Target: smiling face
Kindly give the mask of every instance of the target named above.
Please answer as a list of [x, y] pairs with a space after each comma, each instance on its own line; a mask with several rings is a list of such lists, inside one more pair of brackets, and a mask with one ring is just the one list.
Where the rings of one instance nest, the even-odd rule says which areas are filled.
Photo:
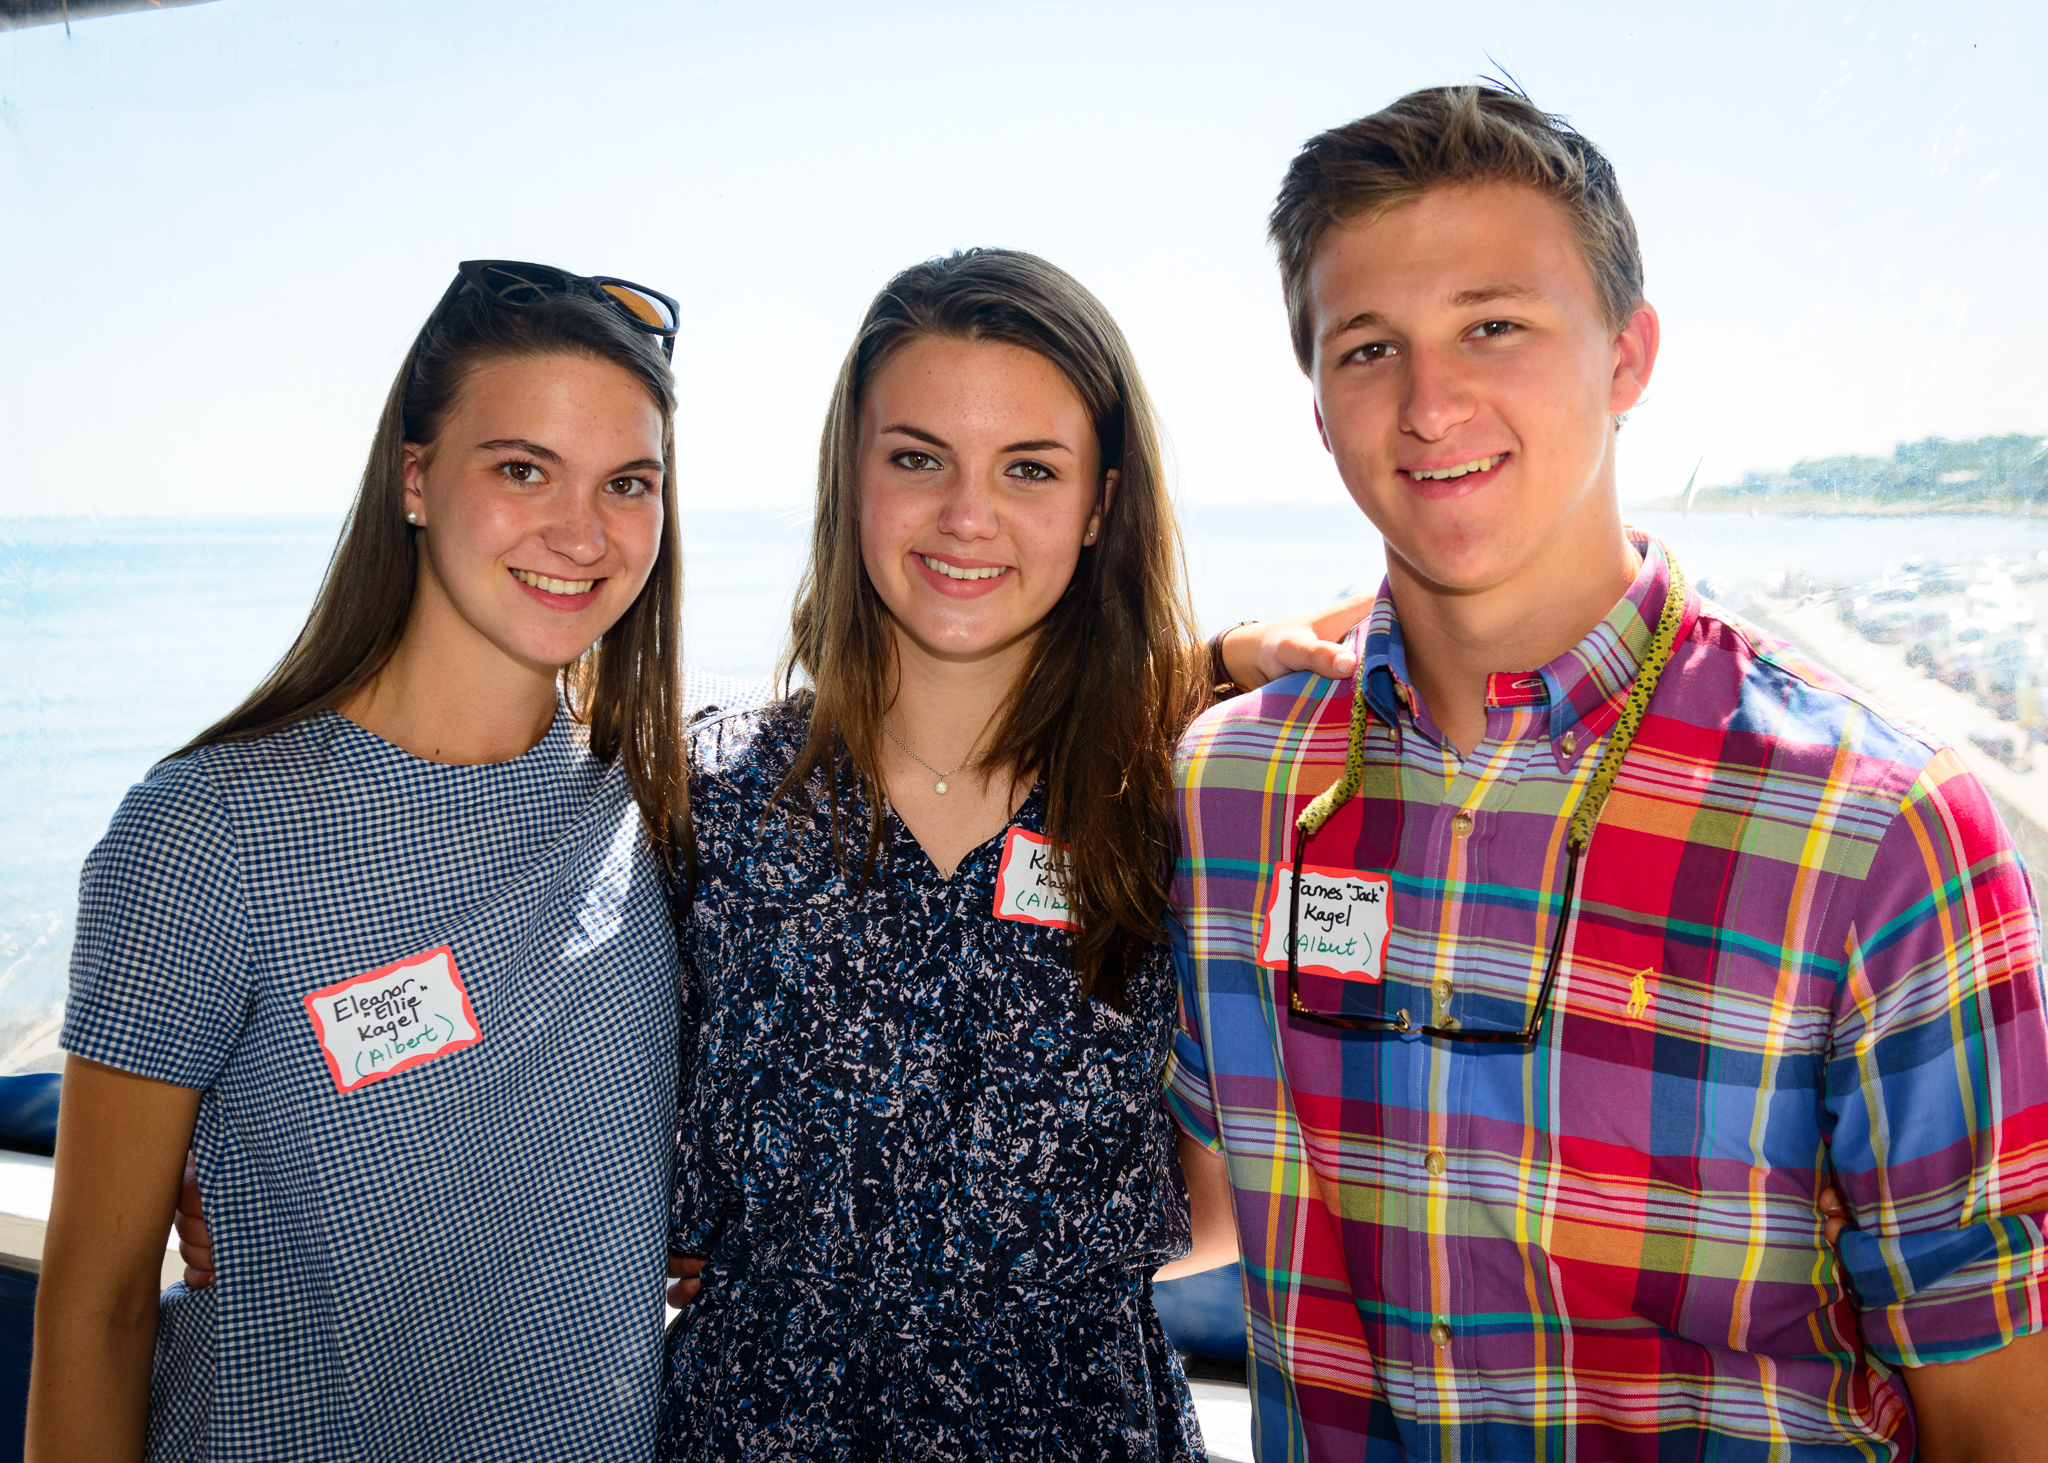
[[470, 370], [433, 443], [405, 445], [405, 507], [420, 523], [421, 569], [413, 616], [477, 654], [495, 654], [547, 675], [581, 656], [631, 606], [655, 564], [663, 525], [662, 414], [642, 384], [618, 365], [568, 354], [488, 360]]
[[1084, 403], [1057, 367], [1035, 352], [1007, 344], [924, 336], [902, 347], [874, 374], [863, 397], [859, 458], [861, 554], [870, 580], [895, 621], [901, 651], [948, 661], [975, 661], [1021, 648], [1066, 591], [1085, 543], [1098, 533], [1118, 474], [1101, 472], [1097, 440]]
[[1607, 322], [1568, 217], [1558, 203], [1518, 184], [1438, 187], [1381, 215], [1334, 229], [1318, 250], [1308, 278], [1318, 422], [1349, 492], [1385, 538], [1391, 571], [1435, 591], [1462, 595], [1613, 563], [1618, 530], [1612, 416], [1634, 405], [1647, 383], [1657, 346], [1656, 316], [1645, 304], [1619, 334]]

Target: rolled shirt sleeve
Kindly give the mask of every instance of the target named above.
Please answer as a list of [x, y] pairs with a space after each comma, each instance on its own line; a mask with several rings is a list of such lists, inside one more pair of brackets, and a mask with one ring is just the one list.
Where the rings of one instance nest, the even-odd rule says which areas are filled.
[[205, 1090], [222, 1071], [246, 1023], [252, 988], [251, 932], [229, 812], [193, 757], [160, 766], [127, 793], [106, 834], [85, 861], [62, 1038], [63, 1049], [80, 1057], [177, 1086]]
[[1945, 750], [1928, 763], [1906, 795], [1864, 881], [1837, 1003], [1828, 1077], [1833, 1169], [1859, 1228], [1844, 1234], [1839, 1252], [1860, 1304], [1865, 1342], [1888, 1363], [1908, 1366], [1966, 1360], [2048, 1326], [2048, 1241], [2039, 1211], [2048, 1207], [2048, 1021], [2044, 1021], [2037, 915], [2026, 873], [1983, 788]]

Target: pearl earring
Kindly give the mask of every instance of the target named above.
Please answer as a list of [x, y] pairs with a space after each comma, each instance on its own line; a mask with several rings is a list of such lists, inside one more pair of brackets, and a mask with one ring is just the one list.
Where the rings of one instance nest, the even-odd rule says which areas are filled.
[[406, 523], [417, 526], [419, 519], [417, 511], [408, 511], [405, 515]]

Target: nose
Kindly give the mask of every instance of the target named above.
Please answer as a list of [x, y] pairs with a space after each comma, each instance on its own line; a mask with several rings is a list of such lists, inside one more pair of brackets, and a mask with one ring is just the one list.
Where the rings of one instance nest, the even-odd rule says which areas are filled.
[[1400, 420], [1402, 430], [1425, 440], [1438, 440], [1473, 416], [1473, 398], [1456, 353], [1417, 345], [1408, 355]]
[[559, 514], [542, 530], [541, 539], [549, 550], [579, 565], [593, 564], [604, 557], [608, 548], [603, 517], [595, 493], [570, 493], [561, 496]]
[[968, 472], [957, 475], [947, 486], [936, 520], [936, 528], [944, 535], [965, 542], [992, 539], [998, 534], [995, 494], [982, 472]]

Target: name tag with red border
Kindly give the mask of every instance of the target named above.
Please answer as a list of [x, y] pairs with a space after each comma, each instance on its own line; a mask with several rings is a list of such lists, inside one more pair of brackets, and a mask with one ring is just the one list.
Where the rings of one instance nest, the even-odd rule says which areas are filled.
[[[1300, 972], [1377, 984], [1384, 975], [1384, 953], [1390, 928], [1391, 884], [1387, 873], [1309, 866], [1302, 869], [1296, 962]], [[1278, 868], [1265, 913], [1257, 963], [1268, 969], [1286, 969], [1291, 868]]]
[[1075, 928], [1068, 916], [1069, 905], [1064, 893], [1053, 879], [1049, 839], [1020, 828], [1012, 828], [1007, 835], [997, 877], [993, 912], [997, 918], [1071, 930]]
[[338, 1092], [343, 1094], [481, 1042], [480, 1027], [450, 947], [445, 945], [306, 994], [303, 1001]]

